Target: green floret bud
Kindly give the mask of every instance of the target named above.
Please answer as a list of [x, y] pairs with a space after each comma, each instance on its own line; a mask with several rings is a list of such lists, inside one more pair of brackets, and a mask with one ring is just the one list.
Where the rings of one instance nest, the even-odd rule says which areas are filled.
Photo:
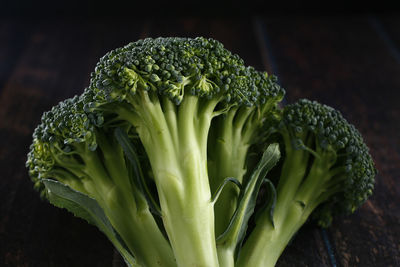
[[94, 151], [97, 147], [97, 141], [94, 132], [94, 125], [91, 120], [100, 121], [99, 114], [86, 115], [83, 111], [84, 104], [77, 95], [75, 97], [64, 101], [55, 106], [49, 111], [44, 113], [41, 120], [41, 124], [35, 129], [33, 136], [33, 142], [30, 148], [26, 165], [29, 169], [30, 174], [38, 189], [43, 189], [40, 180], [44, 178], [48, 178], [52, 177], [55, 164], [64, 160], [68, 162], [75, 161], [71, 154], [71, 144], [81, 144], [89, 150]]
[[[328, 106], [316, 102], [303, 99], [294, 104], [286, 106], [284, 110], [282, 122], [285, 129], [294, 141], [294, 149], [309, 149], [315, 152], [316, 156], [327, 161], [331, 170], [335, 170], [336, 178], [343, 175], [343, 180], [340, 184], [341, 189], [329, 199], [333, 202], [326, 200], [330, 208], [322, 208], [316, 212], [314, 217], [324, 216], [321, 219], [321, 225], [326, 225], [327, 219], [333, 216], [327, 213], [354, 212], [372, 193], [376, 170], [368, 148], [364, 142], [362, 137], [358, 130], [344, 119], [340, 112]], [[312, 135], [314, 142], [306, 141]]]
[[151, 89], [162, 95], [167, 95], [175, 104], [180, 104], [185, 90], [197, 96], [211, 98], [219, 95], [222, 90], [226, 101], [248, 106], [264, 104], [269, 97], [283, 96], [284, 92], [276, 83], [276, 78], [256, 71], [251, 67], [245, 67], [242, 59], [225, 49], [222, 44], [212, 39], [198, 38], [194, 39], [184, 38], [161, 38], [153, 39], [149, 38], [132, 43], [110, 52], [103, 57], [97, 65], [95, 71], [92, 75], [90, 88], [103, 96], [99, 97], [109, 101], [122, 100], [129, 94], [136, 95], [138, 88], [145, 90]]

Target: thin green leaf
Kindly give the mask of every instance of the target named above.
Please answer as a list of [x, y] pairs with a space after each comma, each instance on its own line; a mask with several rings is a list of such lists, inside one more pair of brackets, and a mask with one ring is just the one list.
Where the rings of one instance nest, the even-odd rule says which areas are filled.
[[275, 227], [273, 217], [273, 215], [276, 203], [277, 198], [277, 194], [276, 189], [273, 183], [268, 179], [264, 179], [263, 185], [264, 184], [266, 184], [267, 194], [267, 198], [263, 206], [259, 211], [258, 213], [261, 214], [266, 210], [268, 211], [269, 217], [270, 220], [273, 227]]
[[217, 246], [226, 248], [227, 249], [235, 249], [237, 255], [239, 251], [239, 248], [244, 239], [248, 226], [248, 222], [254, 211], [258, 193], [266, 175], [276, 164], [279, 160], [280, 157], [279, 144], [270, 144], [263, 154], [262, 158], [251, 176], [245, 188], [241, 192], [239, 196], [238, 207], [231, 219], [230, 223], [226, 230], [217, 240]]
[[223, 182], [220, 185], [214, 194], [211, 201], [214, 205], [218, 199], [222, 191], [225, 187], [225, 185], [229, 182], [230, 182], [235, 185], [241, 190], [242, 187], [240, 182], [235, 178], [231, 177], [227, 177], [229, 178], [225, 178]]
[[126, 156], [131, 164], [133, 168], [135, 181], [134, 182], [139, 189], [143, 194], [149, 206], [151, 212], [161, 217], [161, 211], [159, 206], [157, 202], [154, 198], [151, 192], [147, 186], [143, 173], [140, 166], [140, 161], [133, 144], [129, 138], [129, 137], [125, 131], [124, 131], [119, 127], [115, 129], [114, 134], [118, 142], [121, 146]]
[[119, 236], [114, 229], [96, 200], [80, 192], [74, 190], [68, 186], [57, 181], [48, 179], [42, 179], [43, 182], [47, 190], [49, 202], [58, 207], [66, 209], [71, 212], [76, 216], [84, 219], [88, 222], [98, 227], [109, 239], [120, 253], [129, 267], [134, 267], [138, 266], [133, 256], [129, 251]]

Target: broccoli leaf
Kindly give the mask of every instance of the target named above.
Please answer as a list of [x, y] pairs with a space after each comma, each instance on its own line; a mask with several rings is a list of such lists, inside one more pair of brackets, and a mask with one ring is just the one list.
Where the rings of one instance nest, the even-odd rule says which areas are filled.
[[222, 235], [218, 237], [217, 245], [229, 249], [240, 247], [241, 244], [245, 236], [247, 229], [249, 220], [254, 211], [259, 190], [267, 174], [276, 164], [279, 160], [280, 157], [279, 144], [270, 144], [266, 150], [244, 189], [240, 194], [238, 207], [232, 218], [228, 227]]
[[266, 184], [266, 190], [267, 190], [266, 194], [267, 198], [262, 207], [258, 210], [257, 214], [255, 214], [255, 218], [256, 222], [258, 218], [266, 209], [268, 212], [269, 218], [273, 227], [275, 227], [274, 224], [273, 216], [276, 203], [277, 199], [277, 192], [275, 187], [273, 183], [268, 179], [264, 179], [263, 185], [264, 184]]
[[133, 168], [135, 181], [134, 182], [138, 187], [145, 197], [150, 209], [152, 213], [161, 217], [161, 213], [160, 208], [157, 202], [152, 195], [146, 184], [143, 173], [141, 169], [139, 159], [134, 146], [126, 133], [119, 127], [115, 129], [114, 134], [118, 142], [121, 146], [126, 156], [131, 164]]
[[218, 199], [221, 193], [225, 187], [229, 182], [236, 186], [237, 187], [241, 190], [242, 188], [241, 183], [236, 179], [232, 177], [229, 177], [225, 178], [221, 185], [218, 188], [214, 194], [212, 198], [212, 201], [213, 203], [217, 202]]
[[43, 182], [47, 190], [49, 202], [58, 207], [66, 209], [71, 212], [76, 216], [84, 219], [90, 223], [98, 227], [109, 239], [114, 245], [123, 257], [129, 267], [138, 267], [138, 266], [132, 254], [128, 250], [119, 236], [114, 229], [101, 208], [96, 201], [96, 200], [84, 194], [74, 190], [68, 186], [54, 180], [48, 179], [43, 179]]

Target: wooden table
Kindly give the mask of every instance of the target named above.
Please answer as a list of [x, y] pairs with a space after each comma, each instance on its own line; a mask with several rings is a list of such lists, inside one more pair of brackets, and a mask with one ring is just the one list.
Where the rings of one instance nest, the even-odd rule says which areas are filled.
[[278, 266], [400, 266], [400, 71], [400, 19], [395, 17], [358, 16], [354, 17], [265, 17], [234, 19], [203, 19], [127, 20], [85, 20], [73, 19], [36, 21], [5, 19], [0, 19], [0, 266], [123, 266], [121, 259], [107, 240], [97, 229], [74, 217], [65, 210], [58, 209], [41, 200], [33, 189], [24, 165], [33, 130], [40, 120], [41, 114], [59, 101], [80, 93], [89, 81], [89, 75], [98, 59], [109, 50], [144, 37], [173, 36], [204, 36], [218, 39], [229, 49], [243, 57], [246, 63], [275, 74], [280, 78], [280, 83], [287, 91], [287, 103], [303, 97], [317, 100], [337, 108], [361, 131], [374, 156], [379, 173], [377, 177], [375, 193], [355, 214], [335, 219], [331, 228], [323, 231], [309, 224], [301, 230], [279, 260]]

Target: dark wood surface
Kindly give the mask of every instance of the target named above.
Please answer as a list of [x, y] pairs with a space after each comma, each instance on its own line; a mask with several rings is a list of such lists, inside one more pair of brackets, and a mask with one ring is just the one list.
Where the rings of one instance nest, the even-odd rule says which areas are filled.
[[372, 16], [342, 17], [265, 17], [234, 19], [191, 19], [89, 20], [70, 19], [39, 21], [0, 19], [0, 262], [1, 266], [123, 266], [121, 259], [104, 236], [98, 230], [63, 210], [56, 208], [41, 200], [33, 189], [24, 165], [33, 130], [39, 121], [42, 113], [61, 100], [79, 93], [88, 85], [89, 75], [98, 59], [109, 50], [144, 37], [173, 36], [202, 36], [215, 38], [224, 43], [227, 48], [240, 55], [246, 63], [278, 75], [281, 84], [287, 91], [286, 101], [291, 102], [304, 97], [317, 100], [338, 108], [363, 134], [379, 169], [374, 195], [355, 214], [335, 219], [331, 228], [324, 231], [308, 224], [299, 232], [280, 258], [277, 266], [400, 266], [400, 135], [400, 17], [376, 17]]

